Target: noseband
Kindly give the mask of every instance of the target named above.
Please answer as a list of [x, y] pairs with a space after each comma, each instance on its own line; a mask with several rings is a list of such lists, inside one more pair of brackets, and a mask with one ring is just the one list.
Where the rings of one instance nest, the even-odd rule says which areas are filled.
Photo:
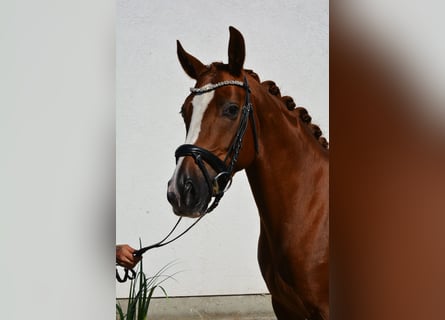
[[[211, 212], [218, 204], [220, 200], [231, 184], [235, 166], [237, 162], [245, 133], [250, 119], [252, 123], [252, 128], [255, 150], [258, 154], [258, 145], [255, 121], [253, 113], [253, 107], [250, 98], [250, 89], [245, 76], [244, 82], [233, 80], [222, 81], [215, 84], [209, 84], [199, 88], [190, 88], [191, 92], [198, 95], [212, 91], [224, 86], [236, 86], [244, 88], [246, 92], [245, 102], [242, 111], [240, 122], [237, 130], [224, 161], [211, 152], [198, 146], [190, 144], [184, 144], [178, 147], [175, 153], [176, 163], [180, 157], [188, 156], [192, 156], [203, 174], [209, 189], [209, 198], [206, 205], [208, 205], [212, 197], [214, 197], [213, 203], [206, 208], [206, 213]], [[204, 161], [210, 165], [214, 169], [217, 174], [213, 179], [211, 179], [205, 166]], [[229, 158], [231, 158], [229, 163], [226, 164]]]

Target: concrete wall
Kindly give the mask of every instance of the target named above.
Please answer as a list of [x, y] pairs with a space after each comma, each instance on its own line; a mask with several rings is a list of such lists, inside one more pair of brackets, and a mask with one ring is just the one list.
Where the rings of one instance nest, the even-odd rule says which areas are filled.
[[[117, 179], [116, 184], [117, 196], [116, 241], [138, 247], [140, 238], [143, 246], [159, 241], [170, 229], [176, 220], [166, 199], [166, 186], [175, 166], [174, 151], [185, 140], [185, 131], [179, 111], [189, 89], [195, 83], [182, 71], [176, 56], [176, 39], [180, 40], [185, 49], [205, 63], [216, 61], [227, 62], [228, 26], [233, 25], [242, 32], [246, 42], [246, 56], [245, 67], [254, 69], [262, 80], [275, 80], [284, 95], [291, 95], [298, 105], [307, 107], [315, 123], [320, 124], [324, 134], [328, 136], [328, 0], [302, 1], [259, 1], [243, 2], [231, 0], [216, 2], [198, 0], [184, 1], [147, 0], [129, 1], [117, 0], [116, 87], [117, 108], [116, 115]], [[170, 280], [163, 285], [171, 296], [237, 294], [247, 294], [267, 292], [256, 262], [256, 246], [259, 228], [259, 222], [255, 205], [244, 172], [235, 176], [233, 185], [216, 210], [176, 243], [147, 253], [144, 257], [144, 270], [148, 275], [173, 262], [166, 274], [175, 274], [176, 281]], [[128, 286], [117, 284], [117, 297], [127, 297]], [[193, 221], [185, 219], [184, 227]]]

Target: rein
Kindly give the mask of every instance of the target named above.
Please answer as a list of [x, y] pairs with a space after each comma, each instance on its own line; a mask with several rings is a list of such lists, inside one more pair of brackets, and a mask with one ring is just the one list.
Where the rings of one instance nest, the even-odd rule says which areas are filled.
[[[244, 82], [233, 80], [222, 81], [215, 84], [208, 84], [200, 88], [190, 88], [191, 92], [198, 95], [212, 91], [224, 86], [236, 86], [244, 88], [246, 92], [245, 102], [243, 107], [239, 126], [226, 155], [224, 162], [211, 152], [198, 146], [190, 144], [184, 144], [178, 147], [175, 153], [176, 163], [180, 157], [188, 156], [192, 156], [203, 174], [209, 189], [209, 197], [207, 207], [205, 214], [214, 210], [225, 193], [231, 185], [235, 166], [238, 160], [239, 153], [241, 149], [244, 136], [248, 125], [249, 119], [252, 123], [252, 129], [254, 140], [255, 152], [258, 153], [258, 145], [256, 127], [253, 111], [253, 106], [250, 100], [250, 89], [246, 77], [244, 77]], [[209, 175], [207, 169], [205, 168], [204, 161], [210, 165], [214, 169], [217, 174], [212, 180]], [[213, 203], [209, 205], [212, 197], [214, 197]], [[231, 160], [227, 165], [226, 163], [231, 156]]]
[[[164, 246], [176, 240], [182, 236], [186, 233], [202, 219], [205, 215], [202, 215], [192, 224], [188, 227], [181, 233], [172, 239], [166, 241], [171, 235], [177, 227], [183, 217], [179, 217], [176, 223], [170, 232], [160, 241], [156, 243], [142, 248], [138, 250], [134, 251], [133, 256], [136, 257], [141, 257], [146, 251]], [[136, 272], [132, 269], [124, 268], [124, 276], [125, 277], [121, 278], [117, 269], [116, 270], [116, 277], [117, 281], [122, 283], [127, 281], [127, 279], [133, 280], [136, 276]]]
[[[190, 91], [195, 94], [203, 94], [224, 86], [236, 86], [244, 88], [246, 92], [245, 102], [242, 111], [240, 122], [227, 154], [223, 161], [211, 152], [198, 146], [190, 144], [184, 144], [178, 147], [175, 153], [176, 163], [180, 157], [188, 156], [192, 156], [205, 177], [209, 190], [209, 197], [205, 213], [198, 218], [195, 222], [174, 238], [167, 241], [179, 224], [182, 218], [180, 217], [170, 232], [160, 241], [154, 244], [142, 248], [134, 252], [132, 256], [141, 257], [146, 251], [164, 246], [176, 240], [185, 234], [203, 218], [205, 214], [209, 213], [216, 208], [224, 194], [229, 188], [232, 182], [232, 178], [247, 127], [250, 118], [252, 125], [252, 129], [254, 140], [255, 152], [258, 153], [258, 145], [255, 120], [253, 114], [253, 106], [250, 100], [250, 88], [245, 76], [244, 82], [233, 80], [222, 81], [215, 84], [209, 84], [199, 88], [191, 88]], [[125, 273], [122, 279], [116, 268], [116, 278], [118, 282], [124, 282], [135, 279], [137, 273], [132, 269], [124, 268]], [[204, 161], [210, 165], [218, 174], [211, 180], [205, 165]], [[209, 206], [210, 201], [213, 196], [215, 198], [212, 204]], [[225, 164], [231, 156], [230, 164]]]

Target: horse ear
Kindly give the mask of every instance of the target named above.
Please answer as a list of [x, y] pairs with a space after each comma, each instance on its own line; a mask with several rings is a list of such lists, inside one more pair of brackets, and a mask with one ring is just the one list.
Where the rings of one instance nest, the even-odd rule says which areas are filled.
[[245, 57], [245, 45], [244, 40], [242, 34], [238, 30], [231, 26], [229, 27], [230, 35], [229, 46], [228, 50], [229, 64], [229, 69], [232, 74], [236, 76], [240, 75], [243, 65]]
[[199, 75], [205, 67], [205, 65], [196, 58], [191, 55], [185, 51], [179, 41], [177, 39], [177, 54], [182, 67], [187, 74], [188, 75], [192, 78], [196, 80], [198, 80], [197, 79]]

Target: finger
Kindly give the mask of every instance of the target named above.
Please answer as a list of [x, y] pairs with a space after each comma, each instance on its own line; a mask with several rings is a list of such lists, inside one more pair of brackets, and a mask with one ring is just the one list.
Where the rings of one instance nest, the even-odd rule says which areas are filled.
[[133, 254], [128, 252], [125, 254], [125, 258], [132, 263], [135, 261], [135, 258]]
[[127, 252], [134, 253], [132, 252], [136, 251], [134, 248], [129, 245], [125, 245], [125, 248]]
[[121, 263], [122, 266], [127, 268], [131, 268], [133, 267], [133, 263], [127, 259], [126, 260], [122, 260]]
[[133, 255], [131, 261], [130, 259], [131, 267], [132, 268], [140, 261], [142, 257], [135, 257]]
[[133, 248], [127, 244], [122, 244], [124, 245], [119, 245], [119, 249], [124, 252], [132, 252], [136, 249]]

